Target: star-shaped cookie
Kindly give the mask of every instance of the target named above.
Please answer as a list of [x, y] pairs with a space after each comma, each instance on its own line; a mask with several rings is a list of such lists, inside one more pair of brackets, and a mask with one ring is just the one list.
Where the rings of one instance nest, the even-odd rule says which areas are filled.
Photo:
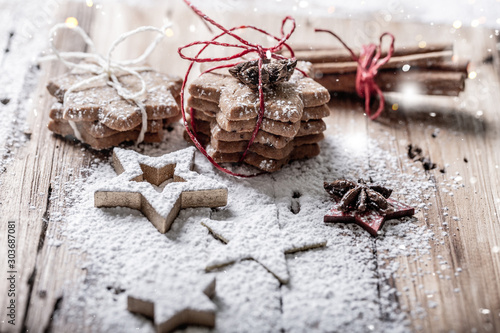
[[211, 327], [215, 327], [215, 317], [216, 305], [210, 300], [215, 294], [215, 289], [216, 283], [215, 278], [207, 276], [201, 278], [199, 281], [174, 276], [172, 277], [162, 277], [162, 281], [155, 285], [150, 285], [144, 286], [139, 284], [130, 291], [127, 300], [127, 309], [131, 312], [141, 314], [153, 319], [156, 329], [158, 333], [170, 332], [182, 325], [197, 325]]
[[[259, 124], [260, 128], [254, 137], [257, 121], [261, 110], [260, 95], [259, 91], [243, 83], [237, 78], [230, 76], [227, 68], [217, 70], [205, 73], [192, 81], [188, 88], [190, 97], [187, 101], [191, 118], [188, 124], [204, 146], [209, 156], [217, 163], [229, 163], [241, 161], [266, 172], [277, 171], [292, 160], [311, 158], [318, 155], [320, 150], [318, 142], [323, 140], [323, 136], [309, 137], [309, 143], [298, 143], [300, 137], [320, 134], [327, 128], [322, 118], [331, 114], [327, 104], [330, 99], [330, 94], [326, 89], [304, 74], [309, 66], [301, 62], [296, 65], [304, 69], [293, 72], [289, 81], [266, 86], [263, 90], [263, 119]], [[265, 145], [267, 155], [258, 149], [258, 144]], [[293, 140], [296, 141], [285, 150], [277, 151]], [[214, 64], [210, 63], [207, 69], [213, 68]], [[249, 147], [249, 140], [253, 140], [253, 144]], [[223, 143], [214, 142], [214, 139]], [[203, 63], [201, 69], [204, 73]]]
[[[222, 75], [209, 73], [201, 76], [194, 81], [189, 87], [189, 92], [192, 98], [189, 106], [193, 107], [197, 105], [192, 103], [199, 100], [217, 104], [224, 119], [240, 121], [256, 118], [260, 110], [259, 99], [257, 92], [242, 84], [236, 79]], [[303, 114], [304, 106], [309, 108], [323, 105], [329, 101], [330, 96], [327, 90], [309, 78], [304, 77], [300, 74], [294, 74], [289, 82], [281, 83], [276, 90], [265, 90], [265, 108], [264, 117], [270, 119], [282, 122], [289, 122], [294, 123], [301, 120]]]
[[378, 232], [382, 227], [386, 220], [394, 219], [414, 215], [414, 208], [392, 199], [388, 197], [387, 202], [392, 209], [386, 211], [368, 210], [364, 212], [350, 211], [344, 212], [339, 209], [339, 203], [336, 203], [328, 212], [324, 217], [324, 223], [334, 223], [338, 222], [349, 223], [353, 222], [360, 226], [367, 231], [373, 236], [377, 236]]
[[[191, 147], [158, 157], [149, 157], [130, 150], [115, 148], [113, 152], [114, 168], [119, 175], [99, 187], [94, 194], [94, 203], [96, 207], [127, 207], [139, 210], [146, 216], [161, 233], [166, 233], [182, 208], [195, 207], [218, 207], [227, 205], [227, 187], [221, 183], [192, 171], [194, 164], [194, 155], [196, 148]], [[158, 186], [170, 180], [160, 193], [153, 185]]]
[[223, 249], [212, 253], [206, 266], [207, 271], [247, 259], [253, 259], [259, 263], [284, 284], [288, 283], [289, 277], [285, 254], [326, 246], [326, 240], [320, 239], [313, 239], [304, 234], [296, 235], [287, 235], [279, 229], [277, 207], [273, 205], [266, 205], [248, 209], [248, 213], [242, 218], [232, 221], [220, 221], [205, 219], [202, 223], [216, 238], [227, 244]]

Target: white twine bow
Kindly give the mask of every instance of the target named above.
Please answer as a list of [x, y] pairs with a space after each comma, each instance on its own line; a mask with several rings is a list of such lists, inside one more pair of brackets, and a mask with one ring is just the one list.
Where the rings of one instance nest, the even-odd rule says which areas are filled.
[[[133, 67], [144, 61], [153, 51], [165, 35], [165, 30], [172, 25], [169, 22], [160, 28], [149, 26], [143, 26], [131, 31], [122, 34], [113, 42], [108, 52], [107, 57], [102, 56], [96, 52], [94, 43], [83, 29], [79, 27], [70, 27], [64, 23], [55, 25], [49, 32], [50, 44], [56, 58], [70, 69], [77, 69], [85, 72], [94, 74], [94, 76], [76, 83], [66, 90], [64, 97], [64, 104], [65, 106], [70, 93], [81, 87], [102, 79], [108, 79], [108, 84], [115, 89], [119, 96], [127, 100], [134, 102], [141, 110], [142, 124], [137, 143], [143, 142], [147, 128], [147, 115], [145, 106], [140, 99], [147, 91], [146, 83], [138, 72], [151, 69], [147, 67]], [[158, 32], [160, 35], [155, 38], [141, 55], [134, 59], [119, 61], [112, 60], [112, 54], [116, 47], [128, 38], [137, 34], [149, 31]], [[82, 37], [88, 47], [88, 52], [62, 52], [58, 50], [54, 43], [54, 38], [60, 29], [68, 29], [73, 31]], [[115, 74], [120, 71], [133, 75], [140, 81], [141, 89], [137, 91], [132, 91], [124, 87]], [[81, 135], [73, 121], [69, 120], [69, 123], [77, 139], [82, 140]], [[91, 63], [81, 63], [86, 58], [94, 61]], [[66, 118], [67, 107], [64, 111], [64, 118]], [[54, 59], [54, 57], [48, 57], [47, 60]], [[67, 59], [75, 59], [73, 62]]]

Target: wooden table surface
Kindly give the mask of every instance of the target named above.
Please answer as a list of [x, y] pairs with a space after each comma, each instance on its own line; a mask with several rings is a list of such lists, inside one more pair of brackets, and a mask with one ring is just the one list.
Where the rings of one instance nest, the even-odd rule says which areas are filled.
[[[355, 98], [333, 97], [330, 105], [333, 111], [328, 121], [330, 131], [336, 130], [347, 137], [362, 134], [379, 141], [380, 146], [397, 150], [402, 170], [408, 162], [404, 155], [408, 144], [418, 145], [439, 167], [426, 173], [436, 190], [436, 196], [429, 199], [429, 209], [416, 215], [437, 236], [430, 249], [429, 261], [413, 261], [406, 257], [397, 258], [401, 268], [407, 276], [413, 276], [412, 283], [398, 275], [390, 278], [389, 284], [399, 292], [394, 300], [403, 311], [407, 312], [413, 330], [435, 332], [500, 332], [500, 111], [499, 62], [494, 31], [483, 28], [462, 28], [452, 33], [450, 26], [386, 22], [376, 14], [369, 21], [311, 18], [299, 13], [297, 17], [299, 26], [292, 39], [295, 44], [319, 43], [318, 37], [311, 32], [313, 25], [333, 29], [354, 46], [376, 38], [384, 29], [393, 32], [399, 44], [406, 40], [410, 45], [420, 38], [428, 43], [455, 41], [457, 54], [472, 59], [472, 68], [478, 76], [466, 82], [466, 91], [457, 98], [422, 97], [409, 99], [397, 94], [389, 95], [386, 111], [379, 121], [369, 121], [363, 115], [361, 102]], [[0, 331], [67, 332], [73, 328], [71, 321], [58, 311], [64, 299], [63, 289], [83, 283], [86, 272], [79, 264], [82, 254], [70, 251], [68, 243], [55, 247], [44, 242], [48, 237], [58, 239], [65, 222], [56, 222], [48, 217], [64, 212], [63, 188], [55, 188], [50, 184], [57, 177], [59, 182], [69, 181], [88, 167], [95, 156], [108, 157], [109, 151], [97, 153], [52, 135], [46, 127], [51, 99], [44, 88], [49, 78], [65, 72], [64, 67], [54, 62], [44, 63], [41, 70], [29, 66], [46, 44], [38, 42], [46, 37], [47, 26], [71, 16], [77, 18], [80, 26], [92, 36], [98, 49], [104, 51], [119, 34], [141, 25], [161, 25], [165, 16], [174, 20], [173, 33], [152, 56], [149, 63], [162, 71], [182, 75], [188, 65], [178, 57], [175, 51], [178, 46], [197, 39], [207, 39], [210, 35], [199, 18], [195, 17], [180, 1], [169, 1], [152, 9], [131, 7], [121, 4], [106, 4], [90, 7], [84, 3], [40, 2], [31, 1], [20, 7], [8, 1], [0, 1], [0, 62], [2, 74], [0, 78], [0, 111], [9, 121], [1, 127], [8, 129], [0, 136], [2, 151], [0, 205], [2, 221], [0, 225], [1, 314]], [[17, 221], [17, 315], [15, 327], [7, 324], [3, 313], [8, 301], [4, 275], [6, 264], [7, 220]], [[280, 21], [275, 19], [289, 13], [276, 15], [251, 12], [229, 13], [208, 12], [227, 27], [248, 22], [277, 33]], [[64, 32], [57, 41], [59, 48], [85, 51], [83, 41]], [[119, 51], [120, 55], [136, 55], [146, 46], [147, 40], [137, 38]], [[443, 183], [455, 175], [460, 175], [464, 187], [450, 195]], [[398, 111], [388, 111], [393, 102], [399, 104]], [[48, 200], [59, 191], [59, 199]], [[100, 331], [90, 325], [86, 331]], [[431, 269], [432, 274], [420, 274]], [[432, 291], [432, 303], [427, 292]], [[13, 120], [24, 124], [8, 123]]]

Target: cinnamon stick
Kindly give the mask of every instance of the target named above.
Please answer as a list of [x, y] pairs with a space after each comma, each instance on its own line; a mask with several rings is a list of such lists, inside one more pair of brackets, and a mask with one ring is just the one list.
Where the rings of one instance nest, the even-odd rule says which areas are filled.
[[[417, 47], [402, 47], [396, 48], [390, 60], [380, 68], [375, 78], [376, 84], [385, 92], [402, 91], [411, 84], [418, 88], [418, 94], [457, 96], [464, 88], [467, 73], [468, 61], [453, 57], [453, 44], [430, 44], [423, 48]], [[297, 59], [312, 62], [314, 78], [332, 92], [340, 92], [355, 93], [356, 74], [358, 67], [358, 63], [352, 60], [350, 53], [346, 49], [336, 48], [322, 48], [317, 49], [305, 48], [295, 48], [295, 55]], [[381, 57], [386, 57], [387, 48], [382, 52]]]
[[[394, 56], [385, 64], [380, 69], [396, 69], [401, 68], [405, 65], [409, 65], [411, 67], [429, 67], [446, 61], [453, 56], [453, 51], [449, 50], [445, 50], [443, 51], [424, 53], [411, 54], [399, 56]], [[358, 64], [354, 61], [342, 62], [330, 62], [316, 63], [313, 65], [314, 71], [326, 74], [343, 73], [356, 72]]]
[[[413, 71], [405, 72], [398, 70], [385, 70], [379, 72], [374, 80], [383, 92], [405, 92], [406, 87], [413, 87], [417, 88], [416, 93], [421, 94], [434, 95], [457, 96], [460, 92], [464, 90], [466, 75], [461, 72], [439, 71], [440, 70], [430, 71]], [[345, 74], [329, 74], [315, 79], [331, 92], [336, 92], [355, 93], [356, 89], [355, 85], [356, 77], [356, 73], [349, 73]]]
[[469, 60], [465, 59], [455, 59], [457, 60], [447, 61], [440, 63], [433, 64], [424, 68], [425, 67], [419, 67], [415, 69], [419, 70], [417, 69], [424, 70], [436, 70], [449, 71], [460, 72], [464, 74], [465, 75], [467, 75], [468, 71]]
[[[410, 65], [409, 69], [416, 70], [429, 70], [452, 71], [467, 74], [467, 69], [470, 61], [463, 59], [458, 59], [454, 61], [445, 59], [438, 60], [437, 58], [429, 59], [420, 59], [412, 61], [398, 60], [406, 57], [398, 57], [394, 63], [389, 63], [381, 67], [381, 70], [386, 69], [402, 69], [404, 65]], [[357, 63], [353, 62], [347, 63], [336, 63], [314, 64], [313, 67], [313, 72], [316, 73], [316, 76], [320, 75], [333, 74], [352, 73], [357, 71]]]
[[[308, 61], [314, 64], [328, 62], [326, 63], [337, 62], [348, 62], [352, 61], [351, 55], [347, 50], [339, 48], [324, 48], [326, 47], [317, 48], [299, 47], [294, 48], [295, 56], [298, 60], [303, 60]], [[437, 52], [446, 51], [453, 51], [453, 44], [430, 44], [423, 48], [415, 46], [399, 47], [394, 50], [393, 57]], [[381, 57], [385, 57], [388, 51], [383, 50], [381, 56]], [[289, 56], [289, 52], [284, 51], [282, 55]]]

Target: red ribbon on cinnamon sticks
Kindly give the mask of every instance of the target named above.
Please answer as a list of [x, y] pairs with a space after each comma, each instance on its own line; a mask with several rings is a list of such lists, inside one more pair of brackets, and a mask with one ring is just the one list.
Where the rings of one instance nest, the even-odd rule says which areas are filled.
[[[358, 57], [345, 43], [340, 37], [331, 31], [324, 29], [315, 29], [316, 32], [325, 32], [330, 34], [334, 37], [350, 52], [352, 59], [358, 63], [356, 77], [356, 89], [358, 96], [365, 99], [365, 112], [370, 119], [373, 120], [377, 118], [383, 111], [385, 104], [385, 99], [380, 87], [376, 84], [375, 79], [379, 68], [388, 62], [394, 53], [394, 46], [395, 38], [391, 33], [387, 32], [383, 33], [380, 37], [378, 46], [374, 44], [364, 45], [362, 47]], [[381, 47], [382, 41], [385, 36], [389, 36], [391, 39], [391, 43], [387, 54], [384, 58], [380, 59], [381, 53]], [[378, 110], [372, 116], [370, 106], [371, 96], [377, 94], [380, 98]]]
[[[262, 82], [262, 71], [263, 59], [267, 58], [282, 59], [287, 58], [275, 53], [285, 47], [286, 47], [290, 53], [292, 58], [294, 58], [294, 53], [291, 47], [286, 43], [294, 31], [296, 26], [295, 21], [292, 17], [288, 16], [283, 19], [280, 31], [281, 37], [275, 36], [259, 28], [248, 25], [244, 25], [227, 29], [209, 17], [192, 4], [187, 0], [183, 0], [194, 12], [204, 20], [222, 31], [220, 34], [208, 41], [196, 41], [186, 45], [179, 47], [178, 52], [181, 58], [191, 61], [183, 81], [181, 92], [181, 110], [185, 128], [189, 136], [199, 151], [218, 169], [230, 175], [241, 177], [252, 177], [259, 174], [249, 175], [238, 174], [224, 168], [212, 159], [200, 143], [195, 133], [188, 126], [185, 114], [184, 101], [184, 93], [186, 83], [194, 63], [198, 63], [228, 61], [241, 58], [247, 54], [256, 53], [258, 56], [259, 80], [258, 88], [260, 108], [258, 115], [257, 122], [251, 137], [247, 146], [241, 157], [240, 162], [244, 159], [250, 147], [253, 143], [262, 123], [265, 107], [264, 96]], [[270, 47], [264, 47], [259, 44], [252, 43], [237, 35], [234, 31], [250, 29], [270, 37], [279, 42], [275, 45]], [[200, 58], [200, 56], [205, 50], [210, 45], [242, 49], [242, 51], [232, 56], [219, 58]], [[190, 57], [183, 54], [183, 50], [198, 45], [204, 46], [200, 50], [194, 57]], [[228, 35], [240, 43], [226, 43], [217, 41], [220, 37]], [[204, 71], [201, 75], [217, 69], [233, 67], [239, 62], [214, 67]], [[289, 32], [285, 34], [285, 24], [289, 21], [291, 21], [292, 26]]]

